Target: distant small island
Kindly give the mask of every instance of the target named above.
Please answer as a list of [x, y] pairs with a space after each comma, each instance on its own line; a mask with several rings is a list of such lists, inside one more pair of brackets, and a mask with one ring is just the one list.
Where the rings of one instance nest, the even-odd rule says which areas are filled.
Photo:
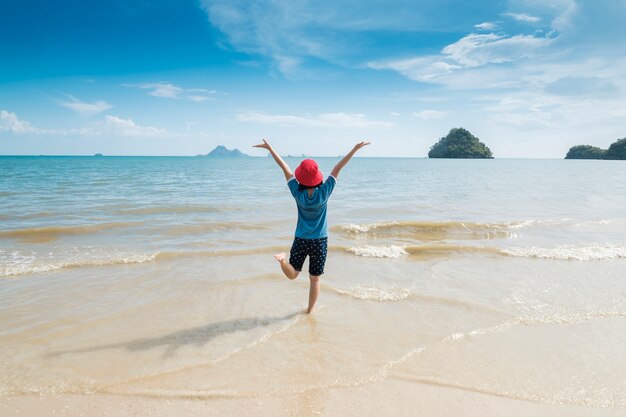
[[565, 159], [593, 159], [616, 160], [626, 160], [626, 138], [622, 138], [611, 144], [608, 149], [604, 149], [589, 145], [579, 145], [571, 147], [565, 157]]
[[432, 158], [468, 158], [475, 159], [480, 158], [492, 160], [493, 156], [489, 148], [476, 137], [467, 130], [463, 128], [452, 128], [447, 136], [443, 137], [435, 144], [431, 147], [427, 157]]
[[224, 158], [231, 158], [250, 157], [249, 155], [245, 154], [239, 150], [235, 148], [236, 149], [230, 150], [222, 145], [218, 145], [209, 153], [205, 155], [201, 154], [195, 156], [201, 157]]
[[[296, 156], [289, 154], [287, 155], [283, 155], [280, 157], [285, 158], [306, 158], [310, 157], [310, 156], [303, 154], [299, 155], [301, 156]], [[268, 152], [267, 157], [272, 158], [274, 158], [273, 157], [271, 153], [269, 153]]]
[[94, 154], [94, 157], [101, 157], [104, 155], [101, 153], [98, 153]]

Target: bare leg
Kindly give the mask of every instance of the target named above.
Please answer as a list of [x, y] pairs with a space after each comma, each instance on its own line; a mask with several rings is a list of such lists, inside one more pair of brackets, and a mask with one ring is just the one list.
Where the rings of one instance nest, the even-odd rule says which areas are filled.
[[290, 264], [286, 258], [286, 254], [287, 253], [284, 252], [274, 255], [275, 259], [279, 262], [282, 270], [286, 277], [292, 280], [296, 278], [299, 274], [299, 271], [296, 271], [294, 267]]
[[311, 313], [316, 302], [320, 291], [320, 277], [310, 275], [310, 279], [309, 302], [307, 310], [306, 309], [307, 315]]

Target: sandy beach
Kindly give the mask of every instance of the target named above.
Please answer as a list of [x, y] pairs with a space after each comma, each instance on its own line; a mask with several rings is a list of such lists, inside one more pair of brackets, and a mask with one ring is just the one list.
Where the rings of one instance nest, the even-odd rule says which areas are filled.
[[572, 405], [548, 405], [424, 383], [409, 383], [391, 378], [381, 382], [359, 387], [315, 391], [278, 397], [223, 399], [188, 399], [174, 398], [170, 399], [96, 394], [90, 395], [70, 395], [5, 397], [0, 404], [0, 412], [3, 416], [28, 417], [66, 416], [71, 417], [85, 416], [102, 417], [177, 416], [184, 417], [207, 416], [257, 416], [261, 417], [292, 416], [314, 417], [321, 416], [362, 416], [366, 417], [427, 415], [435, 417], [449, 417], [462, 415], [469, 417], [497, 416], [508, 417], [621, 417], [625, 415], [623, 410], [583, 407]]

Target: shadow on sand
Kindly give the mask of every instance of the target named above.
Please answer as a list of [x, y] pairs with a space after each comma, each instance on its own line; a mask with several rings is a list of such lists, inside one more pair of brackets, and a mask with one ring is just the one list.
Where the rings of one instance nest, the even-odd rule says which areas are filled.
[[68, 354], [84, 353], [112, 349], [124, 348], [130, 351], [139, 351], [148, 350], [163, 346], [167, 348], [164, 353], [164, 357], [172, 356], [179, 348], [189, 345], [202, 346], [218, 336], [226, 334], [252, 330], [258, 328], [267, 326], [284, 321], [302, 314], [300, 311], [282, 316], [277, 316], [261, 318], [248, 318], [224, 321], [178, 331], [159, 337], [137, 339], [126, 342], [100, 345], [82, 349], [58, 351], [47, 354], [46, 357], [56, 357]]

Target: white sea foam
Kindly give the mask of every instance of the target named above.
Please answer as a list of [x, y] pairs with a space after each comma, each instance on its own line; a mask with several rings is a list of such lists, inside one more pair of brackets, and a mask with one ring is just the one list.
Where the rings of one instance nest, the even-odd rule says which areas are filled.
[[506, 226], [510, 229], [521, 229], [546, 226], [562, 226], [579, 227], [583, 226], [606, 225], [611, 224], [613, 221], [606, 219], [579, 221], [567, 218], [560, 219], [544, 219], [528, 220], [516, 222], [511, 222]]
[[391, 301], [400, 301], [409, 298], [412, 294], [410, 290], [403, 288], [388, 288], [368, 287], [356, 286], [358, 287], [353, 287], [348, 290], [339, 289], [335, 289], [336, 292], [343, 295], [347, 295], [353, 298], [363, 300], [382, 301], [380, 302]]
[[473, 337], [490, 334], [499, 333], [507, 330], [521, 321], [518, 320], [508, 320], [501, 323], [490, 327], [475, 329], [465, 333], [463, 332], [454, 333], [442, 340], [442, 343], [458, 340], [468, 337]]
[[348, 249], [348, 251], [358, 256], [368, 257], [383, 258], [398, 258], [409, 254], [403, 247], [392, 245], [388, 246], [374, 246], [352, 247]]
[[13, 251], [9, 253], [4, 252], [0, 254], [0, 277], [7, 277], [48, 272], [68, 268], [73, 268], [85, 266], [97, 266], [127, 264], [142, 263], [156, 260], [154, 254], [128, 254], [114, 253], [109, 255], [95, 256], [89, 252], [85, 253], [83, 257], [73, 256], [69, 259], [63, 260], [55, 259], [49, 256], [40, 257], [33, 253], [26, 253], [18, 251]]
[[567, 224], [571, 222], [571, 220], [567, 218], [562, 219], [546, 220], [528, 220], [516, 222], [512, 222], [507, 225], [508, 228], [513, 229], [521, 229], [539, 226], [556, 226], [563, 225]]
[[396, 225], [400, 224], [397, 222], [386, 222], [382, 223], [360, 224], [352, 224], [342, 225], [341, 228], [342, 231], [350, 233], [366, 233], [376, 228]]
[[626, 258], [626, 244], [590, 244], [588, 245], [562, 245], [550, 248], [535, 247], [502, 249], [501, 252], [508, 255], [520, 257], [526, 257], [547, 259], [568, 260], [577, 260], [581, 261], [609, 259]]
[[601, 319], [622, 318], [626, 317], [626, 311], [601, 311], [588, 310], [584, 311], [570, 311], [554, 312], [546, 314], [534, 316], [530, 314], [527, 314], [519, 320], [520, 322], [527, 325], [534, 324], [573, 324], [592, 320]]

